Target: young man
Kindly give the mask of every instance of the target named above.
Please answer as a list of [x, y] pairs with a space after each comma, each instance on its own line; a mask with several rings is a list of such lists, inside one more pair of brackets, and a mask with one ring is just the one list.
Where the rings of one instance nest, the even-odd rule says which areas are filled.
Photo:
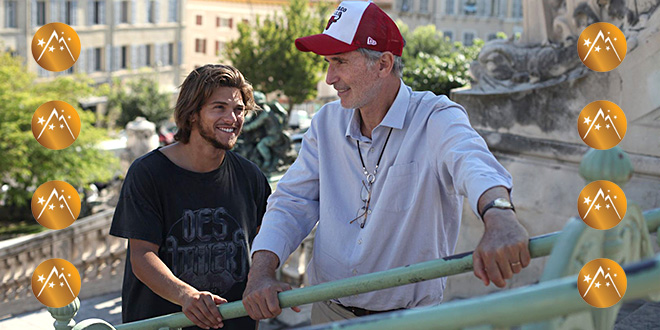
[[224, 329], [255, 329], [255, 321], [247, 317], [223, 322], [216, 306], [229, 300], [240, 300], [245, 287], [249, 268], [250, 247], [261, 223], [270, 189], [266, 178], [257, 166], [231, 151], [242, 129], [245, 112], [255, 108], [252, 87], [237, 69], [224, 65], [206, 65], [192, 71], [182, 85], [174, 113], [178, 131], [175, 138], [178, 142], [164, 148], [155, 150], [136, 160], [128, 171], [114, 216], [110, 234], [129, 239], [122, 293], [122, 311], [123, 323], [181, 311], [199, 327], [205, 329], [222, 327], [224, 322]]
[[[340, 101], [327, 104], [315, 116], [303, 142], [299, 157], [279, 182], [276, 192], [270, 197], [262, 228], [253, 245], [253, 263], [243, 301], [250, 316], [255, 319], [269, 318], [281, 313], [276, 294], [289, 288], [274, 279], [274, 272], [318, 222], [313, 255], [309, 270], [311, 283], [316, 284], [444, 257], [454, 253], [462, 210], [463, 196], [467, 196], [470, 207], [485, 222], [485, 232], [474, 253], [474, 273], [487, 285], [491, 282], [500, 287], [529, 263], [528, 234], [517, 219], [510, 200], [511, 177], [488, 150], [484, 141], [471, 127], [464, 109], [444, 96], [437, 96], [429, 92], [414, 92], [401, 81], [403, 39], [395, 23], [372, 2], [346, 1], [340, 4], [322, 34], [296, 39], [297, 49], [322, 55], [329, 64], [326, 81], [337, 90]], [[312, 320], [315, 324], [398, 309], [441, 303], [445, 278], [313, 304]]]

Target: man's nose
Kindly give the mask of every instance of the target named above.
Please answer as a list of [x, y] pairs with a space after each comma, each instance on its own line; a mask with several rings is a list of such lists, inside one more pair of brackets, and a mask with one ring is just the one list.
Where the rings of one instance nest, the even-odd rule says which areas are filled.
[[338, 78], [332, 65], [329, 65], [328, 68], [326, 78], [326, 82], [328, 85], [332, 85], [338, 81]]

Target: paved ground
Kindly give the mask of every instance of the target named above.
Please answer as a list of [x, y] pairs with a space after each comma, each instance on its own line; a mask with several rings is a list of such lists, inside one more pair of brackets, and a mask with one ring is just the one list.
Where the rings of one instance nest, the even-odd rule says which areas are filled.
[[[620, 311], [614, 330], [651, 330], [660, 329], [660, 303], [653, 303], [640, 300], [634, 300], [625, 304]], [[82, 301], [80, 311], [74, 319], [78, 321], [91, 318], [101, 318], [113, 324], [121, 324], [121, 302], [119, 293], [114, 293]], [[0, 321], [0, 330], [36, 330], [53, 329], [53, 320], [48, 312], [44, 309], [40, 311], [20, 315]], [[311, 305], [304, 305], [300, 314], [287, 309], [276, 319], [260, 323], [260, 330], [275, 330], [296, 328], [310, 324]]]

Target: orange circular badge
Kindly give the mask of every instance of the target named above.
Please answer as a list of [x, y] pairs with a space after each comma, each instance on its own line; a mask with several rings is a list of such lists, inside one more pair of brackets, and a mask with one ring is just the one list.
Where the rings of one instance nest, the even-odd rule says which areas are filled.
[[588, 184], [581, 192], [578, 198], [578, 211], [581, 218], [586, 224], [595, 229], [605, 230], [615, 227], [623, 218], [627, 210], [627, 202], [623, 191], [615, 184], [609, 181], [603, 180], [599, 180]]
[[44, 69], [57, 72], [66, 70], [73, 66], [80, 54], [81, 50], [81, 45], [79, 37], [73, 28], [63, 23], [56, 22], [47, 24], [43, 26], [38, 30], [33, 38], [31, 45], [32, 54], [36, 62]]
[[65, 228], [72, 224], [79, 216], [81, 205], [80, 197], [74, 187], [63, 181], [50, 181], [41, 185], [35, 192], [32, 198], [31, 205], [32, 213], [35, 219], [42, 225], [50, 229], [56, 230]]
[[35, 112], [32, 118], [32, 132], [36, 140], [44, 147], [54, 150], [58, 150], [63, 149], [71, 145], [78, 138], [81, 128], [81, 121], [77, 112], [72, 106], [65, 102], [61, 101], [50, 101], [40, 106]]
[[599, 308], [605, 308], [613, 306], [621, 300], [625, 293], [627, 288], [627, 279], [624, 270], [615, 261], [604, 258], [599, 258], [591, 261], [584, 266], [579, 272], [577, 284], [580, 295], [586, 302], [592, 306]]
[[627, 122], [623, 110], [614, 103], [606, 100], [599, 100], [591, 103], [584, 107], [579, 116], [577, 126], [580, 137], [587, 145], [595, 149], [605, 150], [613, 147], [620, 143], [627, 131]]
[[590, 25], [582, 31], [578, 40], [577, 49], [580, 60], [589, 68], [595, 71], [602, 72], [607, 72], [617, 67], [621, 64], [625, 57], [627, 52], [627, 43], [624, 35], [621, 30], [611, 23], [599, 22]]
[[54, 258], [44, 261], [37, 267], [33, 273], [31, 282], [32, 290], [36, 298], [43, 304], [49, 307], [56, 308], [64, 307], [73, 301], [79, 294], [81, 287], [81, 278], [75, 266], [66, 260]]

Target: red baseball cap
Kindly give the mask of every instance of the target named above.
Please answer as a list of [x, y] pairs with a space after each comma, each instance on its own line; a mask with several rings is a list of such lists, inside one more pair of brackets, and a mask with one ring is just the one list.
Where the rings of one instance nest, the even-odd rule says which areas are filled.
[[359, 48], [364, 48], [382, 52], [389, 51], [398, 56], [402, 55], [404, 40], [396, 24], [388, 15], [372, 2], [360, 1], [343, 1], [335, 11], [333, 15], [329, 20], [323, 33], [299, 38], [294, 41], [298, 50], [305, 52], [313, 52], [321, 56], [343, 53], [353, 51]]

